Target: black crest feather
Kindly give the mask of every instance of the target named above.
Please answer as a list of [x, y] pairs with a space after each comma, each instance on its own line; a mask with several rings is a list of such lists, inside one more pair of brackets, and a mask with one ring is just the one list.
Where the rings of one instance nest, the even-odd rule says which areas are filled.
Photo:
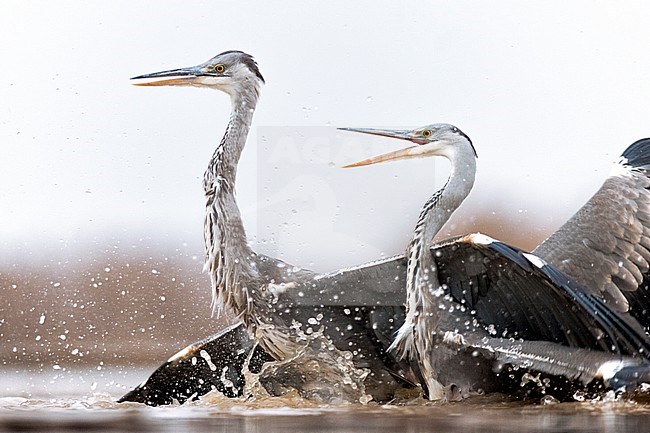
[[256, 62], [252, 56], [248, 54], [238, 50], [230, 50], [220, 53], [218, 56], [230, 54], [239, 54], [241, 62], [245, 65], [264, 83], [266, 83], [262, 75]]

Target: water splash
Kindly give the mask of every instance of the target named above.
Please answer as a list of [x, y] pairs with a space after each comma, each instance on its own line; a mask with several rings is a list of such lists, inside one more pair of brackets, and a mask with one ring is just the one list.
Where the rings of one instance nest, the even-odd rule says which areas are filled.
[[369, 373], [369, 369], [358, 369], [353, 362], [353, 354], [348, 351], [340, 351], [323, 333], [323, 328], [315, 329], [310, 327], [305, 331], [298, 329], [298, 338], [306, 343], [294, 357], [281, 361], [267, 362], [260, 373], [256, 375], [245, 369], [246, 385], [245, 394], [257, 398], [265, 398], [271, 395], [294, 399], [298, 398], [321, 404], [337, 404], [360, 403], [365, 404], [371, 401], [372, 397], [366, 393], [364, 382]]

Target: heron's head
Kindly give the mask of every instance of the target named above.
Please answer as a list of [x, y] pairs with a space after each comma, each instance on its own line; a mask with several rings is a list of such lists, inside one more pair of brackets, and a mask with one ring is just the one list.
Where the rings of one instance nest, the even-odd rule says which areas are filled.
[[253, 57], [241, 51], [226, 51], [199, 65], [195, 66], [147, 74], [135, 77], [131, 80], [140, 80], [132, 84], [139, 86], [191, 86], [212, 88], [223, 91], [231, 95], [245, 91], [252, 88], [257, 92], [264, 80]]
[[361, 128], [338, 128], [343, 130], [390, 137], [406, 140], [416, 144], [400, 150], [377, 156], [355, 163], [345, 165], [344, 168], [368, 165], [393, 160], [433, 156], [442, 156], [451, 158], [460, 151], [471, 152], [476, 157], [476, 152], [469, 137], [454, 125], [440, 123], [429, 125], [411, 130], [388, 130]]

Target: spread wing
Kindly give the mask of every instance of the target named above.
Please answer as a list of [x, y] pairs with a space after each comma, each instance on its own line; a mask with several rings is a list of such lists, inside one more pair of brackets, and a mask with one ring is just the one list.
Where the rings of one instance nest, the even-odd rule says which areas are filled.
[[[650, 346], [642, 332], [632, 323], [609, 309], [601, 300], [586, 291], [572, 279], [535, 256], [479, 234], [475, 234], [448, 240], [430, 248], [438, 270], [440, 281], [457, 303], [475, 312], [474, 318], [501, 337], [554, 342], [568, 346], [635, 355], [641, 352], [650, 353]], [[363, 265], [317, 276], [305, 284], [296, 303], [310, 305], [354, 305], [393, 306], [402, 305], [406, 297], [405, 291], [406, 261], [402, 255]]]
[[399, 255], [353, 267], [342, 269], [332, 273], [320, 274], [304, 281], [297, 290], [296, 303], [303, 305], [345, 305], [352, 306], [356, 305], [379, 306], [403, 306], [406, 298], [406, 260], [403, 255]]
[[[650, 328], [650, 319], [644, 312], [650, 305], [644, 281], [650, 268], [650, 167], [650, 139], [643, 139], [632, 144], [623, 154], [620, 163], [616, 164], [612, 173], [597, 193], [566, 223], [532, 252], [577, 281], [588, 290], [604, 299], [611, 308], [619, 312], [630, 312], [646, 329]], [[641, 285], [644, 290], [638, 290]]]
[[609, 308], [597, 297], [587, 292], [572, 279], [534, 255], [479, 234], [474, 234], [450, 240], [436, 246], [435, 253], [440, 282], [447, 285], [447, 290], [456, 301], [475, 313], [476, 319], [488, 327], [492, 335], [505, 338], [552, 342], [570, 347], [591, 349], [622, 354], [646, 356], [650, 343], [639, 329]]
[[173, 356], [152, 373], [144, 382], [120, 398], [117, 402], [136, 402], [154, 406], [172, 404], [175, 400], [182, 404], [187, 400], [205, 394], [215, 388], [228, 397], [240, 396], [244, 388], [245, 378], [243, 371], [244, 364], [248, 361], [248, 369], [254, 373], [259, 373], [263, 364], [274, 359], [253, 342], [243, 325], [239, 323], [223, 330], [211, 336], [190, 345]]

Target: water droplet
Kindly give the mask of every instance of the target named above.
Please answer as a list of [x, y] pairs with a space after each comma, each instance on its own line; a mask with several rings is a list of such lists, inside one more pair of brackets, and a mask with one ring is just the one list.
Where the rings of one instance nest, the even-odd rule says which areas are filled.
[[542, 398], [540, 403], [543, 405], [549, 405], [558, 404], [559, 402], [556, 398], [550, 395], [547, 395]]

